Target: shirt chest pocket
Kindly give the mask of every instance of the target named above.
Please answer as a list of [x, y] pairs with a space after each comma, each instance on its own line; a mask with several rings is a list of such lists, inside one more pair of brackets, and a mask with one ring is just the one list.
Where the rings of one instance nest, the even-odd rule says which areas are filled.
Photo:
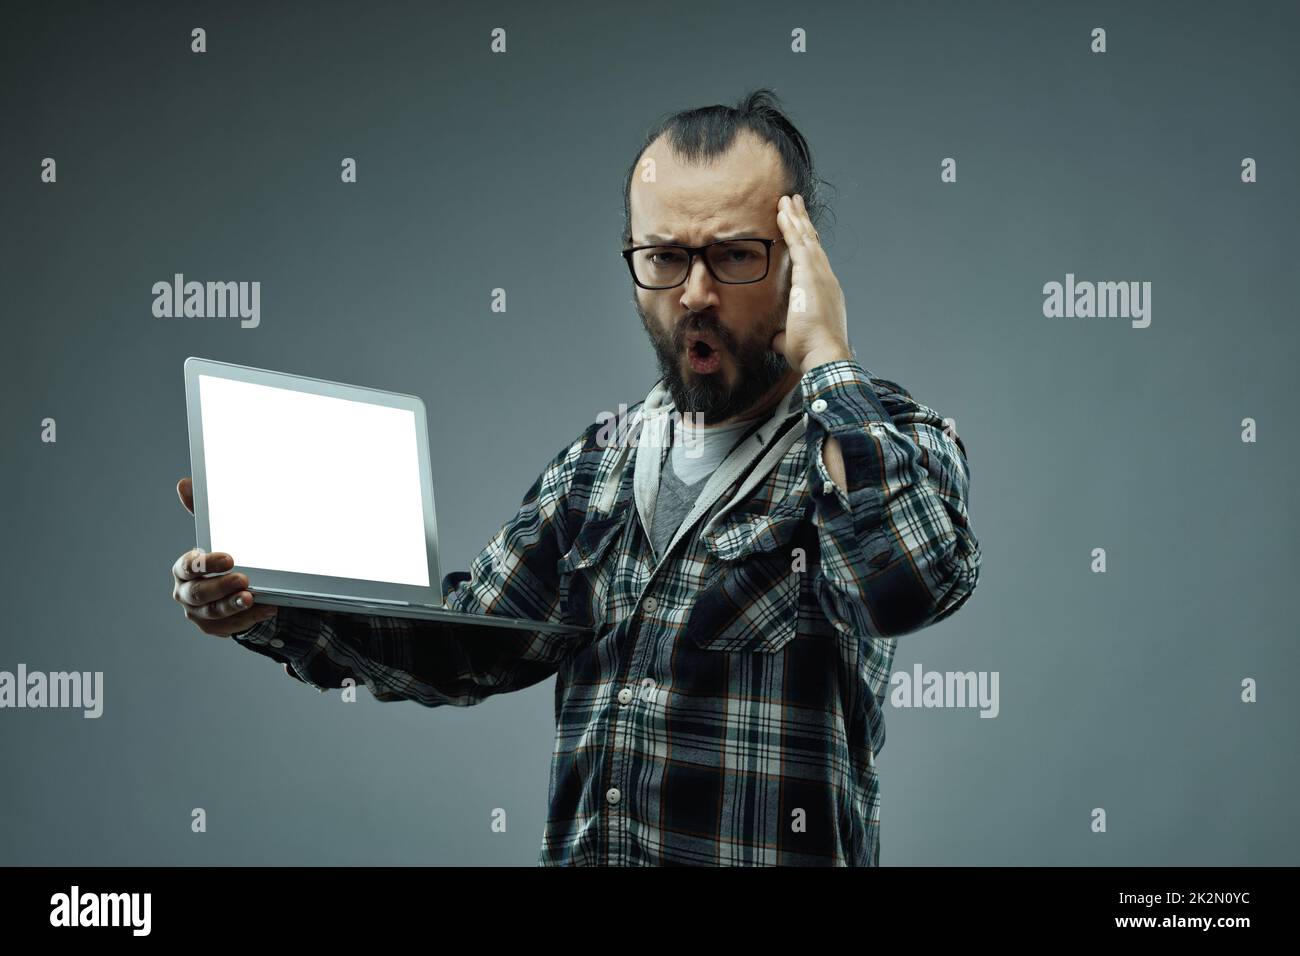
[[[695, 600], [688, 621], [687, 632], [700, 649], [712, 651], [774, 653], [785, 647], [797, 634], [801, 580], [809, 564], [807, 536], [810, 526], [807, 507], [781, 505], [764, 515], [730, 515], [702, 536], [704, 547], [716, 563]], [[802, 562], [797, 550], [803, 549]]]
[[572, 547], [557, 561], [561, 621], [594, 630], [610, 621], [610, 589], [617, 567], [616, 554], [611, 554], [625, 529], [626, 510], [586, 521], [575, 538]]

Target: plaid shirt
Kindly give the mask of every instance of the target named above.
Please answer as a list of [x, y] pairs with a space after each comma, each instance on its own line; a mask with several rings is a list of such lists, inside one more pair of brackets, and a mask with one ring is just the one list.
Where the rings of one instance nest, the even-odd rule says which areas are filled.
[[[879, 865], [880, 798], [875, 758], [884, 743], [884, 711], [895, 638], [948, 617], [966, 601], [976, 585], [981, 555], [967, 515], [969, 475], [964, 446], [934, 411], [913, 401], [905, 390], [846, 359], [810, 369], [773, 415], [733, 451], [711, 476], [661, 562], [648, 542], [671, 405], [661, 384], [620, 419], [595, 423], [550, 462], [523, 499], [520, 509], [472, 562], [469, 580], [450, 592], [445, 603], [461, 611], [573, 623], [592, 629], [580, 638], [482, 627], [461, 631], [416, 620], [282, 608], [278, 616], [235, 637], [241, 644], [285, 663], [286, 673], [322, 690], [352, 676], [380, 699], [466, 706], [555, 676], [555, 739], [549, 786], [549, 812], [538, 864]], [[821, 458], [827, 434], [841, 443], [847, 489], [834, 485]]]

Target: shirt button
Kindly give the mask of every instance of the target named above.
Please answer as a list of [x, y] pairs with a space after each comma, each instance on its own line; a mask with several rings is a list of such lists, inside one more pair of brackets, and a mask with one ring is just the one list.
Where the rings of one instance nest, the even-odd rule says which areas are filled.
[[828, 406], [826, 401], [819, 398], [812, 401], [810, 407], [813, 412], [818, 413], [824, 412]]
[[628, 688], [623, 688], [618, 694], [617, 698], [620, 704], [626, 705], [632, 701], [633, 697], [633, 692]]
[[269, 642], [270, 646], [277, 649], [284, 647], [284, 641], [279, 638], [272, 638]]
[[618, 803], [621, 797], [620, 791], [616, 788], [610, 788], [606, 793], [606, 799], [609, 804], [613, 805]]
[[823, 487], [823, 494], [828, 496], [834, 494], [837, 486], [831, 481], [825, 481]]
[[658, 603], [654, 597], [647, 597], [643, 603], [644, 611], [651, 612], [656, 610]]
[[647, 677], [642, 680], [641, 685], [642, 690], [641, 697], [645, 702], [653, 702], [656, 685], [654, 679]]

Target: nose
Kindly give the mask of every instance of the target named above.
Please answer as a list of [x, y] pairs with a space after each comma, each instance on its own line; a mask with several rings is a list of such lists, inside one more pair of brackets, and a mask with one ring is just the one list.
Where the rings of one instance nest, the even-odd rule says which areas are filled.
[[692, 261], [687, 278], [682, 287], [680, 303], [684, 309], [695, 312], [702, 312], [718, 304], [717, 283], [709, 271], [706, 263], [701, 255], [696, 255]]

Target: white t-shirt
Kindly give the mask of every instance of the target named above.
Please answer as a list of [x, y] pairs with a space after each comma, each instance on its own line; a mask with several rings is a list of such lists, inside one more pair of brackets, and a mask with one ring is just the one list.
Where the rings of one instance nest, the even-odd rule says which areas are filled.
[[754, 418], [724, 425], [697, 426], [688, 418], [674, 420], [675, 431], [670, 453], [673, 471], [686, 485], [694, 485], [711, 475], [740, 440], [741, 436], [755, 424]]

